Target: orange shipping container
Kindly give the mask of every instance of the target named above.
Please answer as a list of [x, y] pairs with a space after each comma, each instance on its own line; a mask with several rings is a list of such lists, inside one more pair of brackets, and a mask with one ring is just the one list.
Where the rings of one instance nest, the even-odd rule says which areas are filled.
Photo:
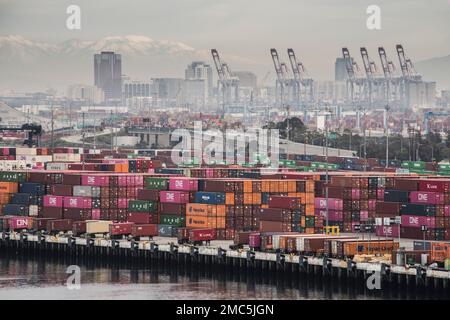
[[14, 182], [0, 182], [0, 193], [17, 193], [18, 191], [18, 183]]
[[235, 203], [234, 193], [228, 192], [227, 194], [226, 192], [225, 203], [227, 205], [234, 205]]
[[0, 193], [0, 205], [8, 204], [9, 203], [11, 198], [11, 194], [7, 193]]
[[244, 180], [244, 193], [248, 193], [253, 192], [253, 187], [252, 189], [253, 183], [253, 181], [251, 180]]
[[288, 189], [287, 192], [296, 192], [296, 181], [290, 180], [291, 181], [287, 181], [287, 185]]
[[262, 200], [261, 197], [261, 193], [252, 193], [252, 204], [256, 205], [260, 205]]

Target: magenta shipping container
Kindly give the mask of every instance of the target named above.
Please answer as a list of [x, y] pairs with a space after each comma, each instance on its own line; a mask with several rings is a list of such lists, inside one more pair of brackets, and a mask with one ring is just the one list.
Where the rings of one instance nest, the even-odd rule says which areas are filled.
[[441, 180], [423, 180], [419, 181], [419, 190], [422, 191], [429, 191], [434, 192], [445, 193], [450, 191], [450, 183], [447, 179], [447, 181]]
[[189, 194], [188, 192], [178, 191], [161, 191], [160, 194], [160, 202], [165, 203], [188, 203], [189, 201]]
[[198, 180], [183, 178], [170, 178], [169, 181], [169, 190], [186, 191], [194, 191], [198, 190]]
[[376, 201], [378, 200], [373, 199], [369, 199], [368, 202], [368, 209], [372, 211], [376, 210]]
[[399, 235], [399, 230], [398, 226], [376, 226], [376, 234], [377, 236], [390, 237], [398, 237]]
[[258, 233], [253, 233], [249, 235], [249, 247], [252, 248], [259, 248], [260, 246], [260, 234]]
[[352, 200], [359, 200], [361, 195], [361, 193], [360, 189], [352, 189]]
[[10, 230], [25, 229], [32, 229], [33, 225], [33, 218], [29, 217], [18, 217], [14, 216], [10, 218], [9, 223]]
[[412, 191], [410, 194], [410, 201], [411, 203], [424, 204], [444, 204], [444, 195], [441, 193], [434, 192], [416, 191]]
[[[328, 210], [329, 220], [334, 221], [343, 221], [343, 212], [341, 211], [332, 210]], [[325, 218], [326, 218], [326, 210], [324, 209], [315, 209], [315, 215], [318, 216]]]
[[92, 209], [92, 220], [99, 220], [101, 219], [100, 212], [101, 214], [101, 210], [99, 209]]
[[83, 175], [81, 181], [82, 181], [82, 185], [97, 186], [109, 186], [109, 178], [108, 176], [92, 175]]
[[406, 215], [402, 215], [401, 218], [401, 225], [407, 227], [414, 227], [421, 228], [421, 226], [426, 226], [429, 228], [435, 228], [436, 224], [435, 217], [418, 216]]
[[[328, 201], [328, 209], [331, 210], [342, 211], [343, 209], [343, 200], [341, 199], [333, 198], [329, 198]], [[326, 209], [327, 203], [326, 198], [315, 198], [315, 208]]]
[[63, 196], [56, 196], [48, 195], [44, 195], [43, 200], [44, 206], [51, 207], [62, 207], [63, 205]]
[[128, 204], [129, 200], [128, 198], [119, 198], [118, 201], [118, 208], [123, 209], [124, 209], [128, 208]]
[[64, 197], [64, 207], [67, 208], [91, 208], [92, 206], [92, 199], [87, 197]]

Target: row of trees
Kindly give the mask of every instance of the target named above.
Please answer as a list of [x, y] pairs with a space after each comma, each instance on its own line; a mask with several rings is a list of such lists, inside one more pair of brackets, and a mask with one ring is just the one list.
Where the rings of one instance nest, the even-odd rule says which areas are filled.
[[[404, 137], [398, 134], [389, 136], [389, 159], [406, 160], [418, 160], [430, 162], [446, 160], [450, 159], [450, 148], [449, 131], [443, 135], [437, 132], [431, 132], [426, 135], [421, 135], [420, 132], [414, 132], [408, 137]], [[273, 122], [268, 123], [264, 128], [271, 129], [278, 129], [280, 133], [281, 138], [290, 140], [294, 142], [305, 143], [323, 146], [325, 143], [325, 132], [316, 130], [312, 131], [308, 129], [299, 118], [295, 117], [277, 123]], [[352, 133], [350, 129], [346, 129], [341, 132], [330, 132], [328, 142], [329, 147], [354, 150], [358, 156], [364, 157], [364, 137], [358, 134]], [[385, 159], [386, 154], [386, 137], [366, 137], [366, 157], [371, 158]]]

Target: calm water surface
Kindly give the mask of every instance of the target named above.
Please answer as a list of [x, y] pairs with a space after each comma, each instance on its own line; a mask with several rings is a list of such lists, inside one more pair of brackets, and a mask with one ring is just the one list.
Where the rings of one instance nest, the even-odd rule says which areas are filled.
[[3, 254], [0, 258], [0, 299], [165, 299], [300, 299], [419, 299], [430, 298], [434, 299], [445, 298], [442, 293], [426, 292], [417, 292], [417, 290], [393, 289], [374, 292], [366, 289], [363, 284], [340, 281], [325, 281], [320, 278], [297, 276], [286, 277], [282, 276], [263, 277], [245, 272], [215, 272], [210, 268], [172, 268], [167, 265], [153, 265], [109, 264], [102, 262], [79, 264], [81, 271], [81, 288], [77, 290], [69, 290], [65, 284], [69, 275], [66, 271], [68, 266], [77, 262], [64, 262], [48, 258], [24, 258]]

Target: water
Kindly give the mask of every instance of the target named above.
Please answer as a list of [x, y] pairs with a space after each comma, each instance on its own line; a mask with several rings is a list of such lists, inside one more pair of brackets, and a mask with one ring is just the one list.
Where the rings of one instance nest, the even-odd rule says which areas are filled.
[[221, 300], [230, 299], [320, 299], [406, 299], [445, 298], [443, 294], [407, 289], [392, 289], [373, 292], [369, 290], [362, 284], [343, 281], [324, 281], [321, 277], [281, 276], [264, 277], [245, 272], [214, 272], [209, 268], [175, 268], [159, 264], [149, 266], [108, 264], [104, 262], [97, 263], [79, 264], [81, 271], [81, 285], [79, 290], [69, 290], [66, 284], [69, 274], [66, 273], [67, 267], [75, 262], [68, 263], [49, 258], [27, 258], [2, 254], [0, 258], [0, 299], [163, 299], [217, 299]]

